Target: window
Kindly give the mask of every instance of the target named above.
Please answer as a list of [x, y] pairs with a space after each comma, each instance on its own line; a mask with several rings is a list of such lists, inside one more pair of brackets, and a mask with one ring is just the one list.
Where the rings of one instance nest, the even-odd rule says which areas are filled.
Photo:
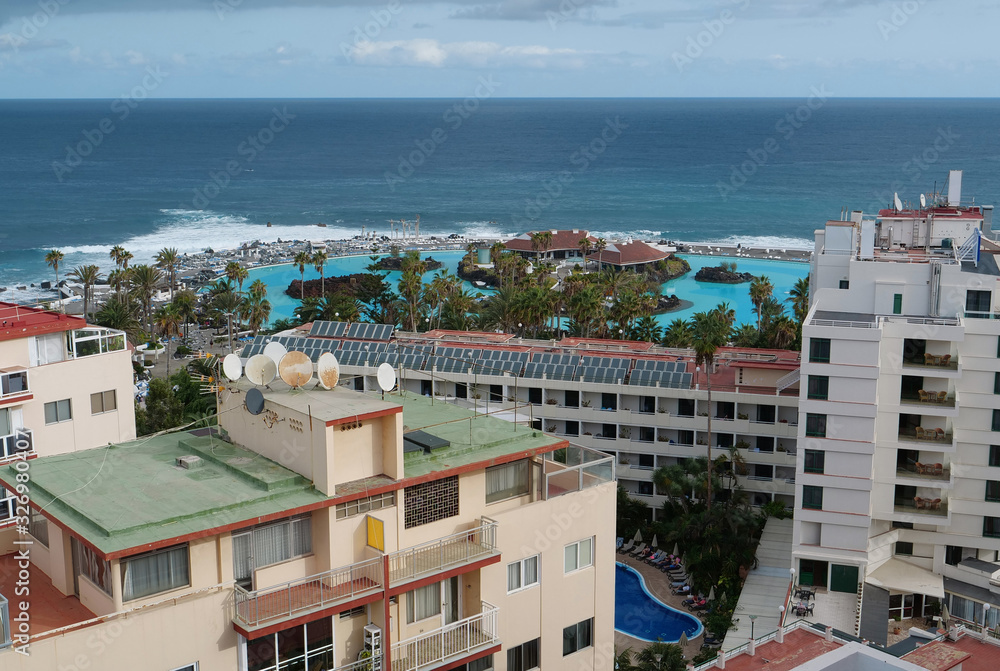
[[44, 410], [45, 424], [50, 424], [72, 420], [71, 402], [69, 398], [64, 400], [55, 401], [44, 404]]
[[601, 406], [603, 410], [617, 410], [617, 395], [613, 393], [602, 393], [602, 397]]
[[825, 414], [807, 413], [806, 418], [806, 430], [805, 435], [811, 437], [817, 437], [826, 438], [826, 433], [827, 417]]
[[66, 359], [66, 340], [62, 333], [53, 333], [44, 335], [32, 337], [29, 342], [29, 355], [30, 365], [34, 366], [43, 365], [56, 362], [60, 362]]
[[911, 529], [915, 528], [913, 524], [914, 523], [893, 521], [891, 524], [891, 528]]
[[804, 471], [808, 473], [824, 473], [825, 465], [825, 451], [819, 450], [811, 450], [807, 449], [804, 453]]
[[458, 515], [459, 506], [458, 476], [448, 477], [404, 488], [404, 524], [407, 529]]
[[336, 520], [344, 519], [395, 505], [395, 492], [387, 492], [382, 494], [365, 497], [345, 503], [337, 504], [336, 509]]
[[5, 436], [13, 434], [13, 428], [11, 418], [11, 413], [9, 408], [0, 408], [0, 436]]
[[539, 667], [539, 657], [540, 639], [536, 639], [508, 649], [507, 654], [507, 667], [508, 671], [528, 671]]
[[441, 590], [440, 583], [434, 583], [411, 591], [407, 593], [407, 623], [411, 623], [441, 614]]
[[46, 518], [32, 508], [29, 521], [29, 534], [43, 546], [49, 547], [48, 523]]
[[839, 289], [843, 289], [844, 290], [849, 289], [849, 280], [841, 279], [839, 282]]
[[959, 546], [946, 546], [945, 555], [945, 563], [956, 567], [963, 558], [963, 548]]
[[989, 458], [989, 466], [994, 467], [1000, 467], [1000, 445], [990, 445]]
[[112, 595], [111, 575], [110, 562], [106, 560], [99, 558], [93, 550], [79, 542], [75, 537], [71, 537], [71, 550], [73, 554], [73, 565], [79, 570], [79, 576], [84, 577], [107, 594]]
[[254, 569], [282, 562], [292, 558], [311, 553], [311, 518], [306, 515], [265, 524], [233, 534], [234, 571], [238, 580], [250, 577]]
[[986, 484], [985, 501], [997, 502], [1000, 501], [1000, 481], [987, 481]]
[[177, 546], [133, 557], [122, 560], [122, 601], [138, 599], [189, 585], [189, 567], [188, 544]]
[[913, 543], [901, 541], [897, 541], [895, 545], [894, 555], [913, 556]]
[[333, 649], [333, 620], [329, 617], [324, 617], [306, 624], [293, 626], [280, 631], [246, 641], [246, 671], [278, 671], [332, 669], [336, 666]]
[[901, 314], [902, 310], [902, 294], [894, 294], [893, 301], [893, 314]]
[[468, 663], [466, 667], [465, 671], [488, 671], [492, 670], [494, 666], [493, 661], [493, 655], [491, 654]]
[[829, 377], [825, 376], [809, 375], [807, 382], [807, 399], [828, 400]]
[[827, 338], [810, 338], [809, 362], [814, 363], [830, 363], [830, 357], [831, 341]]
[[174, 671], [198, 671], [198, 664], [196, 661], [195, 663], [183, 666], [173, 670]]
[[565, 546], [564, 551], [564, 572], [569, 573], [592, 565], [593, 561], [592, 549], [593, 545], [593, 538], [588, 538], [569, 545]]
[[995, 372], [994, 389], [994, 394], [1000, 394], [1000, 372]]
[[91, 395], [91, 406], [92, 414], [99, 414], [112, 411], [117, 409], [116, 398], [116, 390], [107, 391], [95, 393]]
[[365, 615], [367, 606], [359, 606], [352, 609], [339, 613], [339, 620], [347, 619], [361, 615]]
[[678, 399], [678, 416], [685, 417], [693, 417], [695, 414], [695, 403], [694, 399], [682, 399]]
[[528, 393], [528, 397], [529, 403], [534, 404], [542, 404], [542, 388], [529, 388]]
[[991, 311], [991, 292], [980, 290], [968, 290], [966, 301], [966, 312], [971, 314], [967, 314], [968, 317], [980, 318], [987, 316]]
[[822, 510], [823, 505], [823, 487], [804, 485], [803, 490], [802, 507], [806, 509]]
[[991, 430], [996, 431], [1000, 431], [1000, 410], [994, 409], [992, 412]]
[[515, 462], [486, 468], [486, 503], [491, 503], [524, 495], [529, 492], [529, 462], [526, 458]]
[[563, 657], [567, 656], [592, 645], [592, 639], [593, 617], [563, 629]]
[[1000, 518], [996, 517], [983, 517], [983, 537], [1000, 538]]
[[507, 565], [508, 583], [508, 592], [512, 592], [538, 584], [539, 580], [538, 569], [539, 555], [528, 558], [511, 563]]

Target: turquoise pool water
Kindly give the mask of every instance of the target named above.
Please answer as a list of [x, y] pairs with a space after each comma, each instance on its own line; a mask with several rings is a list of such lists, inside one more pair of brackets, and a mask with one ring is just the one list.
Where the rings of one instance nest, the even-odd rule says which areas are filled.
[[[739, 271], [768, 276], [774, 286], [774, 296], [784, 302], [797, 279], [808, 276], [808, 263], [769, 260], [727, 259], [721, 257], [693, 255], [679, 255], [691, 264], [691, 272], [664, 285], [664, 294], [676, 293], [680, 298], [694, 303], [692, 307], [657, 316], [657, 320], [664, 325], [677, 318], [686, 319], [696, 312], [713, 308], [720, 302], [727, 300], [736, 311], [738, 323], [755, 321], [748, 292], [749, 283], [730, 285], [696, 282], [693, 275], [702, 267], [716, 265], [724, 260], [736, 260]], [[301, 279], [296, 265], [286, 264], [250, 270], [245, 286], [260, 278], [268, 287], [268, 299], [272, 305], [271, 321], [291, 318], [299, 301], [284, 293], [292, 280]], [[333, 258], [327, 263], [326, 272], [327, 277], [363, 272], [370, 261], [367, 255]], [[430, 253], [435, 259], [441, 261], [450, 272], [457, 273], [458, 264], [465, 253], [461, 251], [443, 251]], [[319, 279], [319, 273], [313, 267], [306, 267], [305, 279]], [[401, 273], [391, 272], [387, 279], [395, 289]], [[474, 293], [479, 290], [469, 283], [465, 283], [466, 288]], [[427, 273], [424, 280], [429, 281], [434, 273]]]
[[704, 627], [697, 618], [667, 606], [651, 595], [646, 588], [642, 576], [635, 570], [620, 563], [616, 563], [615, 598], [615, 630], [645, 641], [653, 642], [658, 641], [673, 643], [678, 642], [683, 632], [689, 640], [701, 634]]

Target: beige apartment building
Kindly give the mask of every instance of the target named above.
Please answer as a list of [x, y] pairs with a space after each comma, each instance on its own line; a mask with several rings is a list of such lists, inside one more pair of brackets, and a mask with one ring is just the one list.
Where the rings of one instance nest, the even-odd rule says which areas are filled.
[[[30, 525], [30, 598], [16, 596], [17, 556], [8, 554], [0, 578], [13, 645], [0, 653], [0, 669], [161, 669], [165, 671], [278, 670], [427, 671], [457, 669], [526, 671], [535, 667], [610, 670], [613, 662], [615, 481], [613, 458], [542, 432], [410, 393], [361, 393], [343, 387], [291, 389], [279, 381], [257, 388], [244, 379], [220, 390], [220, 429], [180, 432], [29, 460], [28, 476], [33, 513]], [[16, 491], [18, 467], [0, 467], [2, 486]], [[29, 655], [17, 654], [26, 617]]]
[[[90, 326], [81, 318], [35, 308], [0, 302], [0, 465], [22, 452], [30, 456], [55, 455], [133, 439], [135, 435], [132, 365], [124, 334], [110, 329]], [[12, 537], [1, 530], [10, 527], [15, 510], [12, 496], [5, 491], [0, 498], [0, 548], [9, 553]]]

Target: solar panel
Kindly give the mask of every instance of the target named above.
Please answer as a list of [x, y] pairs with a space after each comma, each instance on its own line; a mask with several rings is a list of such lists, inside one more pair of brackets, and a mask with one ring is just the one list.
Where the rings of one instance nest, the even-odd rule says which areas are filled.
[[311, 336], [334, 338], [344, 337], [343, 336], [347, 326], [346, 322], [318, 320], [313, 322], [309, 334]]
[[482, 350], [454, 347], [438, 348], [436, 355], [427, 364], [431, 366], [436, 366], [437, 370], [443, 372], [464, 372], [473, 367], [477, 360], [480, 358]]
[[580, 366], [591, 366], [620, 369], [627, 369], [632, 361], [626, 358], [612, 357], [582, 356]]
[[387, 341], [391, 338], [394, 326], [383, 324], [375, 324], [359, 322], [348, 324], [344, 337], [355, 339]]
[[586, 382], [610, 384], [620, 384], [624, 379], [626, 368], [599, 366], [590, 366], [582, 365], [576, 369], [575, 378]]

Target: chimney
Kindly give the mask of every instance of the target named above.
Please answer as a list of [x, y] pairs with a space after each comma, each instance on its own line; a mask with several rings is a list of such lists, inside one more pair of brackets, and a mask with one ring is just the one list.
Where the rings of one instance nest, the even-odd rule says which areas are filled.
[[825, 640], [829, 642], [833, 642], [833, 627], [831, 626], [827, 626], [825, 632]]

